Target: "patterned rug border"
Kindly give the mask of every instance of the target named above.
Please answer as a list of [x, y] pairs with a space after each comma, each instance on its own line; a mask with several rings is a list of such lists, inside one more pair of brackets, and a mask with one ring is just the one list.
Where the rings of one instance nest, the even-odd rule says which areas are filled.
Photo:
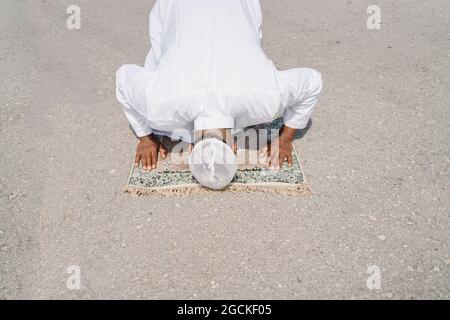
[[229, 186], [222, 190], [213, 190], [205, 188], [197, 184], [187, 184], [174, 186], [156, 187], [151, 188], [145, 187], [140, 187], [128, 185], [125, 189], [126, 192], [136, 196], [148, 195], [171, 196], [183, 197], [196, 194], [215, 194], [223, 192], [244, 193], [252, 193], [259, 192], [268, 193], [274, 195], [280, 195], [293, 196], [297, 195], [312, 196], [313, 192], [309, 185], [305, 182], [297, 184], [293, 184], [270, 182], [268, 183], [231, 183]]

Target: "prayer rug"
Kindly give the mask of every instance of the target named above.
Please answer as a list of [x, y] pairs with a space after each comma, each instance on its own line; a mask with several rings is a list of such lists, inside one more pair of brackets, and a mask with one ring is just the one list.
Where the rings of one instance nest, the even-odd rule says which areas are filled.
[[[158, 169], [147, 172], [140, 167], [132, 167], [126, 188], [126, 192], [136, 195], [186, 196], [190, 194], [228, 192], [244, 193], [249, 192], [260, 192], [272, 194], [293, 195], [311, 195], [312, 191], [306, 182], [299, 157], [295, 149], [293, 153], [293, 165], [289, 168], [286, 163], [277, 171], [272, 171], [265, 167], [265, 150], [260, 151], [254, 150], [248, 146], [238, 151], [238, 172], [230, 185], [221, 191], [210, 190], [199, 185], [191, 174], [187, 163], [188, 153], [188, 143], [182, 148], [178, 145], [178, 152], [174, 151], [174, 142], [164, 136], [161, 141], [168, 147], [169, 153], [166, 159], [158, 161]], [[263, 127], [269, 130], [277, 129], [282, 125], [279, 119]], [[261, 129], [260, 125], [257, 129]]]

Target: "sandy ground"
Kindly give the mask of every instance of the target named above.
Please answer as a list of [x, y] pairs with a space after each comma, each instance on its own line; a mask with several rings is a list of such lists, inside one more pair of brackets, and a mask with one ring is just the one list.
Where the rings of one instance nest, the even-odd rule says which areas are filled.
[[[115, 99], [114, 73], [123, 63], [143, 63], [148, 47], [147, 17], [153, 1], [77, 1], [82, 11], [82, 30], [66, 29], [66, 8], [74, 1], [0, 1], [0, 298], [306, 298], [450, 298], [450, 114], [449, 110], [450, 70], [450, 2], [446, 0], [358, 1], [264, 0], [264, 48], [280, 69], [306, 65], [322, 72], [325, 86], [309, 132], [297, 143], [304, 162], [304, 168], [316, 195], [308, 198], [223, 193], [218, 195], [173, 199], [153, 197], [135, 198], [123, 192], [136, 142]], [[382, 30], [366, 29], [366, 7], [376, 3], [382, 8]], [[81, 267], [81, 290], [69, 290], [66, 285], [68, 266]], [[380, 267], [381, 290], [369, 290], [367, 283], [369, 266]]]

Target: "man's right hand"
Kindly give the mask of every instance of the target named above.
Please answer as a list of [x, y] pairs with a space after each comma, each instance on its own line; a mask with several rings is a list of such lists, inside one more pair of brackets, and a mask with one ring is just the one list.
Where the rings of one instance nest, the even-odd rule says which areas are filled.
[[158, 152], [160, 152], [162, 159], [165, 159], [167, 155], [167, 150], [165, 146], [156, 139], [153, 135], [150, 135], [145, 137], [139, 138], [139, 141], [137, 147], [135, 159], [135, 166], [139, 166], [139, 162], [141, 162], [142, 166], [145, 171], [149, 171], [153, 169], [156, 169], [157, 165], [158, 157]]

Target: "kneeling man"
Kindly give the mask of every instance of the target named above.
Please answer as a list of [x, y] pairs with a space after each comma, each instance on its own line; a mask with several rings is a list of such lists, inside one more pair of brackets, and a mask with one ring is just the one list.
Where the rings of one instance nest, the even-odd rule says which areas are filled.
[[192, 143], [197, 142], [194, 136], [211, 138], [210, 132], [215, 132], [214, 137], [221, 141], [226, 139], [215, 134], [234, 131], [255, 125], [270, 122], [279, 117], [283, 117], [284, 123], [277, 141], [277, 148], [272, 150], [268, 163], [269, 168], [278, 169], [285, 160], [291, 165], [292, 140], [296, 131], [306, 127], [322, 87], [321, 74], [309, 68], [298, 68], [279, 72], [261, 49], [261, 34], [262, 14], [259, 0], [157, 0], [150, 14], [150, 34], [151, 48], [143, 67], [135, 65], [124, 65], [118, 70], [116, 79], [117, 97], [133, 130], [139, 138], [135, 160], [136, 165], [142, 164], [144, 170], [156, 169], [159, 154], [163, 159], [167, 153], [166, 148], [155, 138], [155, 134], [179, 138]]

